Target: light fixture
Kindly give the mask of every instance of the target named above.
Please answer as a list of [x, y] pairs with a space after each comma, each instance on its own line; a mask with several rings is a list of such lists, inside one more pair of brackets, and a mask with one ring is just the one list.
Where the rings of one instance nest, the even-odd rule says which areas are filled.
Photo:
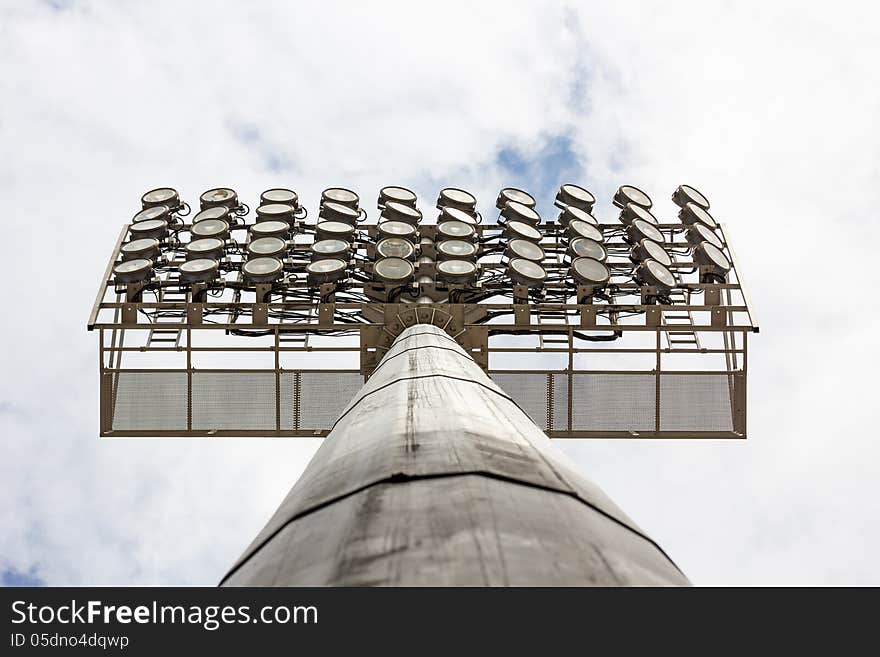
[[578, 237], [569, 241], [568, 248], [569, 253], [573, 258], [586, 257], [604, 262], [607, 257], [607, 251], [601, 242], [588, 238], [582, 237]]
[[537, 243], [541, 241], [542, 235], [540, 231], [532, 225], [518, 221], [509, 221], [504, 228], [504, 235], [509, 239], [523, 239]]
[[149, 280], [152, 275], [153, 261], [146, 258], [136, 258], [138, 259], [125, 260], [115, 266], [113, 270], [115, 283], [135, 283]]
[[164, 239], [167, 235], [168, 229], [168, 225], [167, 221], [160, 219], [152, 219], [139, 222], [131, 225], [129, 231], [133, 239], [149, 238]]
[[532, 209], [536, 207], [536, 200], [531, 195], [524, 191], [514, 188], [503, 188], [500, 192], [496, 200], [496, 208], [502, 211], [507, 203], [517, 203]]
[[214, 188], [201, 194], [200, 199], [200, 209], [222, 206], [231, 209], [238, 207], [239, 203], [237, 193], [233, 190], [229, 188]]
[[379, 257], [394, 257], [406, 259], [412, 259], [415, 253], [415, 247], [409, 240], [398, 237], [389, 237], [379, 241], [376, 246], [376, 252]]
[[475, 258], [478, 252], [478, 247], [471, 241], [452, 239], [442, 241], [437, 244], [436, 248], [439, 259], [450, 259], [455, 258], [464, 259]]
[[229, 223], [221, 219], [205, 219], [191, 226], [190, 231], [195, 238], [210, 237], [214, 237], [220, 239], [226, 239], [229, 234]]
[[154, 206], [165, 205], [173, 211], [180, 207], [181, 203], [178, 192], [172, 188], [158, 188], [147, 192], [141, 197], [142, 208], [146, 208]]
[[[269, 282], [274, 281], [281, 277], [283, 273], [283, 263], [278, 258], [265, 256], [252, 258], [243, 263], [241, 271], [245, 279], [254, 283]], [[273, 238], [263, 238], [266, 239], [275, 239]]]
[[701, 193], [692, 186], [683, 184], [676, 189], [672, 196], [673, 202], [680, 207], [684, 207], [689, 203], [693, 203], [702, 208], [708, 210], [710, 206], [708, 199]]
[[283, 188], [273, 188], [263, 192], [260, 197], [260, 205], [269, 205], [280, 204], [292, 206], [295, 210], [299, 210], [299, 201], [297, 193], [292, 190]]
[[379, 194], [378, 203], [380, 209], [390, 202], [400, 203], [415, 208], [417, 201], [417, 195], [409, 189], [397, 186], [386, 186], [380, 190]]
[[637, 218], [655, 225], [660, 223], [648, 209], [633, 203], [628, 203], [622, 210], [620, 214], [620, 222], [628, 226]]
[[508, 259], [519, 258], [523, 258], [537, 262], [543, 261], [545, 253], [541, 246], [534, 242], [523, 239], [512, 239], [506, 244], [505, 255]]
[[181, 282], [196, 283], [207, 283], [216, 280], [218, 276], [219, 265], [216, 260], [209, 258], [200, 258], [198, 259], [188, 260], [180, 264], [179, 269], [179, 278]]
[[154, 238], [142, 238], [128, 242], [121, 247], [121, 253], [123, 260], [142, 259], [148, 259], [153, 260], [160, 255], [160, 244], [158, 240]]
[[705, 241], [709, 242], [718, 248], [722, 248], [723, 244], [721, 240], [712, 229], [702, 223], [698, 222], [688, 227], [685, 233], [686, 239], [691, 246], [695, 246]]
[[359, 210], [359, 196], [351, 190], [344, 188], [329, 188], [322, 191], [321, 201], [321, 205], [328, 203], [336, 203], [347, 206], [355, 210]]
[[312, 260], [317, 260], [331, 257], [344, 258], [352, 246], [347, 241], [340, 239], [330, 238], [313, 242], [310, 246]]
[[385, 221], [377, 224], [377, 230], [382, 237], [401, 237], [413, 240], [416, 235], [416, 227], [407, 223], [399, 221]]
[[573, 239], [579, 237], [584, 237], [599, 242], [603, 242], [603, 235], [601, 229], [594, 225], [585, 221], [577, 220], [573, 220], [568, 223], [567, 230], [568, 238]]
[[400, 221], [413, 225], [417, 225], [422, 220], [422, 214], [419, 210], [412, 206], [395, 201], [389, 201], [384, 206], [381, 213], [381, 217], [385, 220]]
[[347, 274], [346, 269], [347, 265], [345, 261], [337, 258], [327, 258], [312, 261], [306, 268], [309, 284], [314, 285], [330, 282], [335, 282], [345, 278]]
[[654, 260], [667, 267], [672, 266], [672, 258], [663, 246], [659, 243], [648, 238], [643, 238], [633, 246], [630, 256], [633, 262], [641, 262], [648, 259]]
[[297, 208], [291, 204], [277, 203], [263, 204], [256, 208], [257, 222], [270, 221], [282, 221], [290, 223], [295, 222], [295, 215]]
[[472, 215], [476, 215], [476, 200], [474, 196], [467, 191], [456, 188], [445, 188], [440, 191], [437, 202], [437, 209], [452, 208], [462, 210]]
[[506, 203], [501, 210], [501, 216], [510, 221], [519, 221], [530, 225], [535, 226], [541, 221], [540, 215], [531, 207], [515, 201], [511, 201]]
[[634, 279], [639, 283], [645, 285], [654, 286], [663, 294], [667, 293], [676, 286], [677, 282], [675, 277], [669, 268], [656, 261], [651, 259], [647, 259], [638, 265], [633, 275]]
[[348, 223], [336, 221], [322, 221], [317, 223], [316, 228], [316, 235], [319, 240], [333, 238], [340, 239], [351, 242], [355, 232], [355, 227]]
[[329, 201], [321, 204], [318, 216], [323, 219], [330, 221], [339, 221], [352, 225], [356, 224], [361, 215], [360, 210], [349, 205], [333, 201]]
[[138, 222], [154, 219], [162, 219], [167, 221], [171, 212], [170, 207], [163, 205], [155, 205], [143, 209], [135, 214], [132, 219], [132, 223], [140, 223]]
[[386, 257], [377, 260], [373, 268], [374, 277], [385, 283], [398, 284], [404, 283], [410, 280], [414, 274], [414, 266], [410, 261], [397, 257]]
[[665, 240], [663, 233], [653, 224], [647, 221], [640, 219], [635, 219], [626, 229], [626, 235], [627, 241], [631, 244], [635, 244], [646, 238], [662, 244]]
[[444, 237], [449, 238], [469, 239], [475, 237], [475, 228], [470, 224], [463, 222], [454, 220], [450, 220], [437, 224], [437, 232]]
[[287, 251], [288, 247], [287, 241], [277, 237], [262, 237], [250, 241], [246, 247], [248, 254], [253, 257], [279, 257]]
[[717, 228], [717, 223], [707, 210], [694, 203], [687, 203], [680, 211], [678, 215], [683, 224], [690, 226], [697, 223], [701, 223], [713, 230]]
[[539, 264], [531, 260], [523, 258], [515, 258], [509, 261], [507, 271], [508, 275], [513, 282], [531, 287], [542, 286], [547, 277], [546, 270]]
[[581, 257], [573, 260], [570, 267], [570, 273], [572, 277], [578, 284], [583, 285], [592, 286], [592, 291], [595, 292], [600, 290], [606, 286], [610, 278], [611, 274], [607, 265], [600, 261], [589, 257]]
[[269, 221], [262, 221], [250, 226], [249, 231], [252, 238], [269, 237], [277, 237], [286, 238], [290, 233], [291, 228], [289, 224], [282, 221], [271, 220]]
[[437, 264], [436, 270], [438, 279], [446, 283], [461, 284], [470, 284], [476, 281], [479, 270], [478, 266], [473, 262], [468, 260], [452, 259], [447, 259]]
[[194, 240], [185, 246], [186, 258], [188, 260], [206, 258], [218, 260], [224, 256], [224, 242], [218, 238], [208, 237]]
[[566, 206], [558, 216], [558, 220], [561, 225], [566, 226], [572, 221], [582, 221], [597, 226], [599, 225], [598, 220], [589, 212], [581, 208], [574, 206]]
[[595, 197], [587, 190], [579, 186], [569, 183], [561, 185], [555, 200], [556, 206], [569, 206], [577, 208], [591, 214], [595, 202]]
[[731, 268], [730, 262], [721, 249], [706, 241], [693, 248], [693, 260], [704, 268], [704, 282], [714, 281], [719, 282], [724, 282], [727, 273]]
[[222, 206], [217, 206], [213, 207], [210, 207], [200, 211], [193, 216], [192, 221], [193, 225], [202, 221], [212, 219], [217, 219], [227, 221], [230, 213], [229, 208]]
[[623, 208], [629, 203], [641, 206], [647, 209], [651, 209], [652, 202], [649, 196], [641, 190], [631, 185], [624, 185], [619, 187], [613, 198], [613, 203], [616, 207]]
[[442, 208], [436, 223], [441, 224], [450, 221], [456, 221], [474, 226], [477, 224], [477, 220], [474, 215], [458, 208], [450, 207]]

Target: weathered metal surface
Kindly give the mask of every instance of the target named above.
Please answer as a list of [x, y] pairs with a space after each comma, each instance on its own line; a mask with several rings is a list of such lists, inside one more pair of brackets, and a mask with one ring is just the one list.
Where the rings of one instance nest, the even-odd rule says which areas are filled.
[[223, 580], [224, 585], [500, 585], [687, 584], [687, 580], [661, 550], [597, 487], [578, 474], [573, 464], [457, 344], [437, 327], [419, 324], [403, 331], [368, 382], [350, 403], [280, 508]]

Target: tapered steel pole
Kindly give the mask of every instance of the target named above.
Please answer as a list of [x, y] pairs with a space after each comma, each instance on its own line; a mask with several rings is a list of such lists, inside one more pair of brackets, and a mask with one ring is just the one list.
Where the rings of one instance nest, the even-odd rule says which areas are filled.
[[688, 581], [664, 552], [593, 484], [578, 474], [571, 462], [450, 336], [435, 326], [420, 324], [403, 331], [362, 389], [349, 404], [280, 508], [222, 581], [222, 585], [283, 586], [340, 585], [687, 585]]

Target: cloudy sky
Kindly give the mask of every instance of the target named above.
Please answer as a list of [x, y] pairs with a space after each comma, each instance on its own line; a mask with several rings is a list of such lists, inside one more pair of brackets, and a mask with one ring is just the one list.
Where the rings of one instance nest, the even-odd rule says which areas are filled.
[[578, 181], [598, 195], [597, 215], [612, 219], [610, 196], [620, 183], [638, 184], [670, 214], [669, 192], [681, 182], [694, 184], [711, 198], [714, 215], [727, 223], [763, 332], [750, 341], [750, 439], [745, 442], [562, 442], [563, 449], [664, 547], [696, 584], [880, 584], [880, 464], [877, 422], [878, 313], [873, 296], [880, 197], [880, 87], [877, 70], [880, 21], [871, 4], [694, 2], [520, 3], [166, 3], [5, 0], [0, 6], [0, 189], [5, 229], [0, 420], [0, 581], [6, 584], [214, 584], [264, 524], [318, 446], [315, 440], [99, 441], [96, 336], [84, 330], [93, 295], [115, 237], [146, 189], [171, 184], [190, 200], [209, 187], [233, 185], [246, 200], [271, 186], [292, 187], [313, 207], [325, 186], [349, 186], [370, 200], [385, 183], [411, 186], [426, 200], [447, 184], [471, 189], [488, 211], [500, 186], [524, 186], [548, 209], [559, 182]]

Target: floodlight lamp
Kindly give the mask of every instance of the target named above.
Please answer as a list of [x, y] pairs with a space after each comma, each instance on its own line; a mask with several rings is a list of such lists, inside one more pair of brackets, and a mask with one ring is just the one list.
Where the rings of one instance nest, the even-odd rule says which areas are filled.
[[220, 206], [233, 209], [239, 206], [239, 200], [236, 192], [229, 188], [214, 188], [201, 194], [200, 199], [200, 209], [203, 210], [210, 207], [216, 207]]
[[567, 226], [572, 221], [582, 221], [597, 226], [599, 225], [598, 220], [589, 212], [575, 206], [565, 206], [558, 216], [559, 223], [563, 226]]
[[568, 206], [580, 209], [590, 214], [595, 203], [595, 197], [588, 190], [573, 184], [569, 183], [561, 185], [560, 189], [556, 196], [555, 203], [559, 206]]
[[335, 238], [350, 242], [354, 239], [355, 228], [352, 224], [336, 221], [322, 221], [317, 223], [316, 228], [316, 235], [319, 240]]
[[113, 271], [114, 275], [114, 279], [116, 283], [134, 283], [146, 281], [151, 278], [153, 271], [153, 261], [146, 258], [136, 258], [138, 259], [125, 260], [114, 267]]
[[377, 230], [382, 237], [402, 237], [407, 239], [414, 240], [417, 232], [416, 227], [408, 223], [397, 221], [383, 221], [377, 225]]
[[347, 206], [355, 210], [359, 210], [359, 197], [354, 191], [344, 188], [329, 188], [322, 191], [321, 205], [328, 203], [335, 203]]
[[361, 217], [361, 213], [359, 209], [348, 205], [333, 201], [329, 201], [321, 204], [318, 216], [323, 220], [344, 222], [351, 225], [355, 225]]
[[619, 187], [613, 198], [613, 203], [616, 207], [623, 208], [629, 203], [632, 203], [648, 209], [652, 207], [652, 202], [649, 196], [641, 190], [631, 185], [624, 185]]
[[540, 223], [541, 219], [539, 214], [531, 207], [515, 201], [510, 201], [505, 204], [501, 210], [501, 216], [508, 221], [519, 221], [534, 226]]
[[462, 210], [469, 214], [476, 215], [476, 200], [474, 196], [467, 191], [456, 188], [445, 188], [440, 191], [436, 206], [438, 209], [451, 208]]
[[[265, 256], [252, 258], [243, 263], [241, 271], [245, 279], [251, 282], [258, 283], [271, 282], [279, 279], [283, 274], [283, 263], [278, 258]], [[273, 238], [263, 238], [266, 239], [275, 239]]]
[[188, 260], [209, 258], [207, 259], [218, 260], [222, 258], [224, 254], [224, 242], [217, 238], [209, 237], [194, 240], [185, 246], [186, 258]]
[[542, 261], [545, 257], [545, 253], [541, 246], [534, 242], [523, 239], [512, 239], [506, 244], [505, 255], [508, 259], [518, 258], [522, 258], [536, 262]]
[[219, 270], [219, 266], [216, 260], [209, 258], [200, 258], [198, 259], [188, 260], [180, 264], [179, 269], [179, 280], [184, 283], [208, 283], [217, 279]]
[[680, 211], [678, 215], [683, 224], [690, 226], [697, 223], [701, 223], [713, 230], [717, 229], [717, 223], [707, 210], [692, 202], [686, 204]]
[[121, 247], [121, 253], [123, 260], [144, 259], [155, 260], [160, 254], [160, 244], [158, 240], [154, 238], [142, 238], [128, 242]]
[[693, 254], [694, 261], [703, 267], [703, 271], [702, 282], [717, 282], [724, 283], [727, 272], [732, 268], [730, 262], [721, 249], [707, 241], [694, 247]]
[[677, 285], [677, 281], [674, 275], [669, 268], [656, 261], [651, 259], [646, 259], [637, 266], [633, 275], [634, 279], [640, 284], [656, 287], [661, 294], [666, 294]]
[[524, 239], [536, 243], [540, 242], [543, 236], [539, 230], [530, 224], [518, 221], [509, 221], [504, 228], [504, 235], [509, 239]]
[[578, 237], [586, 238], [598, 242], [603, 242], [603, 235], [601, 229], [590, 223], [579, 220], [571, 220], [566, 229], [569, 239], [574, 239]]
[[256, 208], [257, 222], [270, 221], [270, 220], [291, 223], [295, 221], [296, 207], [292, 205], [283, 203], [272, 203], [261, 205]]
[[701, 193], [693, 187], [688, 185], [683, 184], [676, 189], [672, 196], [673, 202], [680, 207], [685, 207], [688, 203], [692, 203], [708, 211], [710, 204], [708, 199]]
[[178, 192], [172, 188], [159, 188], [146, 192], [141, 199], [143, 209], [154, 206], [164, 205], [173, 211], [180, 207], [182, 204], [180, 200]]
[[697, 222], [688, 227], [685, 233], [686, 240], [692, 246], [696, 246], [705, 241], [710, 243], [720, 249], [723, 247], [723, 243], [713, 230], [701, 222]]
[[665, 240], [663, 233], [653, 224], [647, 221], [640, 219], [635, 219], [626, 229], [626, 239], [631, 244], [636, 244], [646, 238], [658, 243], [663, 244]]
[[230, 212], [228, 207], [223, 206], [217, 206], [204, 209], [194, 215], [192, 219], [192, 225], [202, 221], [211, 219], [218, 220], [228, 221]]
[[476, 258], [478, 251], [478, 247], [471, 241], [451, 239], [439, 242], [436, 247], [437, 253], [439, 259], [467, 259]]
[[283, 239], [288, 237], [292, 227], [287, 223], [283, 221], [270, 220], [259, 222], [251, 226], [249, 230], [252, 239], [264, 237], [279, 237]]
[[438, 263], [436, 270], [438, 279], [443, 282], [455, 284], [471, 284], [475, 282], [478, 277], [479, 269], [477, 265], [473, 262], [468, 260], [452, 259], [448, 259]]
[[655, 225], [659, 225], [659, 222], [649, 210], [633, 203], [628, 203], [622, 210], [620, 214], [620, 220], [624, 225], [629, 226], [635, 219], [639, 219]]
[[607, 251], [601, 242], [588, 238], [582, 237], [578, 237], [569, 241], [568, 248], [569, 255], [573, 258], [588, 257], [603, 262], [607, 259]]
[[475, 230], [473, 226], [464, 222], [453, 220], [448, 220], [437, 225], [437, 232], [445, 238], [472, 239], [475, 235]]
[[378, 206], [380, 209], [391, 202], [403, 204], [415, 208], [417, 201], [417, 197], [414, 192], [406, 188], [398, 186], [386, 186], [379, 191]]
[[577, 284], [591, 286], [593, 292], [599, 291], [605, 287], [610, 279], [611, 274], [608, 266], [601, 261], [586, 257], [581, 257], [573, 260], [570, 267], [570, 274]]
[[398, 237], [389, 237], [379, 241], [376, 246], [376, 255], [383, 258], [394, 257], [409, 260], [413, 258], [415, 254], [415, 247], [409, 240]]
[[373, 276], [384, 283], [402, 285], [412, 279], [415, 270], [413, 265], [410, 261], [397, 257], [387, 257], [377, 260], [373, 268]]
[[309, 284], [314, 285], [331, 282], [336, 282], [345, 278], [347, 274], [346, 269], [347, 265], [345, 261], [337, 258], [326, 258], [311, 262], [306, 268]]
[[312, 256], [312, 260], [318, 260], [330, 257], [337, 258], [344, 258], [352, 246], [346, 240], [331, 238], [317, 241], [310, 245], [310, 249]]
[[414, 225], [418, 225], [422, 218], [422, 214], [419, 210], [412, 206], [395, 201], [389, 201], [384, 206], [381, 213], [382, 220], [400, 221]]
[[436, 223], [441, 224], [450, 221], [456, 221], [474, 226], [478, 223], [475, 215], [455, 207], [442, 207]]
[[515, 258], [509, 261], [507, 271], [509, 277], [514, 283], [525, 285], [529, 287], [538, 287], [543, 285], [547, 277], [546, 271], [541, 265], [534, 261], [522, 258]]
[[280, 257], [288, 250], [288, 242], [278, 237], [263, 237], [252, 240], [248, 243], [246, 248], [249, 255], [254, 258], [267, 257]]
[[260, 197], [260, 206], [280, 204], [292, 206], [296, 210], [300, 208], [298, 194], [292, 190], [283, 188], [273, 188], [263, 192]]
[[228, 238], [230, 225], [227, 221], [220, 219], [205, 219], [195, 224], [190, 227], [190, 232], [194, 238], [215, 237], [213, 238], [224, 239]]
[[151, 219], [149, 220], [141, 221], [130, 226], [129, 231], [133, 239], [152, 238], [161, 240], [167, 236], [168, 230], [168, 222], [162, 219]]
[[163, 205], [153, 205], [139, 211], [134, 215], [131, 221], [133, 223], [137, 223], [148, 220], [157, 219], [162, 219], [168, 221], [170, 218], [171, 209], [167, 206]]
[[531, 195], [524, 191], [514, 188], [503, 188], [500, 192], [496, 200], [496, 208], [502, 211], [508, 203], [517, 203], [532, 209], [536, 207], [536, 200]]
[[672, 259], [662, 244], [648, 238], [644, 238], [637, 243], [633, 247], [630, 254], [630, 259], [634, 262], [638, 263], [648, 259], [654, 260], [667, 267], [672, 266]]

